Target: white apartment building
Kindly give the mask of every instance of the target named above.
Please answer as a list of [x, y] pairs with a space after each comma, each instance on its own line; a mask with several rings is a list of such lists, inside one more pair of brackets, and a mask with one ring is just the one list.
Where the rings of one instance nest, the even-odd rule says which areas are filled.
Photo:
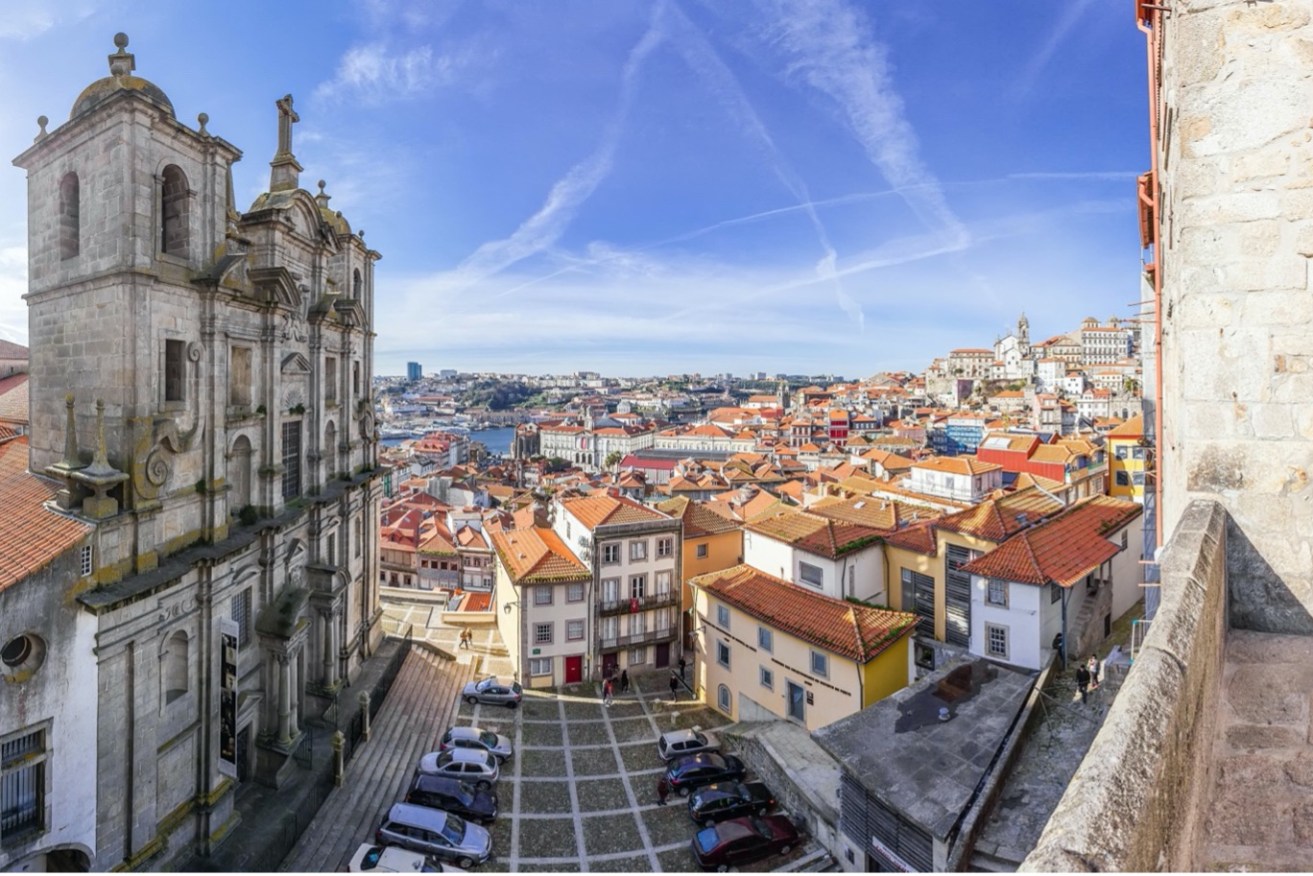
[[967, 456], [952, 457], [937, 457], [914, 463], [911, 467], [904, 485], [909, 491], [961, 502], [978, 503], [991, 491], [1002, 488], [1002, 466], [993, 463], [983, 462]]

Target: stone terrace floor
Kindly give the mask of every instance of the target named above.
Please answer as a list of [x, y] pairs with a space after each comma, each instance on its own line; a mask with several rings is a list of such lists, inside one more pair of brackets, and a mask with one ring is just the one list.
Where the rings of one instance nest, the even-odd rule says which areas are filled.
[[1217, 738], [1213, 742], [1213, 783], [1205, 799], [1206, 824], [1202, 833], [1208, 842], [1197, 852], [1196, 866], [1205, 871], [1306, 871], [1313, 867], [1313, 638], [1232, 630], [1228, 632]]

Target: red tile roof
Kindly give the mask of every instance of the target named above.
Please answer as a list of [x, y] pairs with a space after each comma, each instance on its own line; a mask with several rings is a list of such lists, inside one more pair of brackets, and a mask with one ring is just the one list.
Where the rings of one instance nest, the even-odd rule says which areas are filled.
[[603, 495], [561, 500], [563, 507], [576, 517], [581, 523], [590, 530], [602, 525], [639, 523], [667, 519], [665, 515], [644, 506], [628, 498]]
[[591, 570], [585, 566], [573, 555], [554, 531], [544, 526], [493, 533], [492, 540], [497, 556], [514, 582], [520, 584], [558, 583], [584, 581], [591, 578]]
[[936, 523], [937, 527], [971, 535], [998, 543], [1045, 517], [1053, 515], [1062, 509], [1062, 503], [1035, 489], [1030, 489], [986, 500], [970, 508], [943, 517]]
[[776, 629], [808, 642], [826, 651], [864, 664], [869, 662], [900, 639], [914, 632], [917, 620], [914, 614], [881, 609], [837, 599], [810, 591], [745, 564], [693, 578], [690, 583], [703, 589], [713, 596]]
[[711, 510], [701, 503], [692, 501], [685, 497], [677, 497], [657, 505], [658, 510], [682, 520], [682, 536], [687, 539], [731, 532], [740, 528], [738, 523]]
[[17, 374], [0, 379], [0, 420], [24, 423], [28, 423], [29, 411], [28, 374]]
[[1068, 509], [1058, 516], [1015, 535], [993, 550], [968, 564], [964, 569], [972, 574], [1041, 586], [1052, 581], [1064, 586], [1071, 586], [1122, 550], [1120, 545], [1109, 540], [1108, 536], [1140, 516], [1143, 510], [1140, 505], [1106, 496], [1093, 496]]
[[746, 529], [789, 544], [801, 550], [835, 559], [862, 549], [870, 545], [883, 534], [883, 530], [843, 520], [835, 520], [807, 512], [790, 510], [747, 524]]
[[0, 508], [4, 509], [0, 518], [0, 591], [41, 570], [61, 555], [79, 545], [93, 530], [92, 526], [48, 509], [44, 504], [55, 496], [56, 488], [51, 482], [27, 472], [29, 446], [26, 436], [0, 443]]

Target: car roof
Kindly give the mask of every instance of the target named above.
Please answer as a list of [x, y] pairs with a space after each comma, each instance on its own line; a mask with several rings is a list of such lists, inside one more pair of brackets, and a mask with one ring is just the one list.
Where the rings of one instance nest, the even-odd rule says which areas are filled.
[[482, 728], [473, 726], [453, 726], [448, 731], [453, 738], [460, 738], [477, 739], [484, 732]]
[[698, 765], [706, 765], [719, 766], [723, 764], [728, 765], [729, 761], [718, 754], [714, 752], [699, 752], [681, 757], [675, 762], [674, 768], [681, 769]]
[[454, 777], [429, 773], [418, 773], [412, 782], [412, 789], [420, 789], [425, 791], [453, 795], [464, 793], [461, 780]]
[[662, 734], [662, 738], [664, 738], [668, 744], [681, 741], [693, 739], [697, 736], [696, 732], [690, 729], [681, 729], [679, 730], [673, 730]]
[[720, 841], [723, 842], [751, 835], [757, 835], [756, 831], [746, 819], [731, 819], [715, 824], [714, 828]]
[[449, 814], [441, 810], [409, 803], [395, 803], [389, 810], [387, 820], [418, 826], [437, 831], [442, 831]]
[[741, 798], [740, 784], [733, 781], [727, 781], [705, 785], [697, 789], [694, 793], [701, 800], [724, 797], [731, 797], [737, 799]]
[[469, 762], [483, 764], [487, 764], [488, 752], [481, 750], [458, 748], [453, 748], [440, 753], [438, 759], [439, 763], [455, 761]]

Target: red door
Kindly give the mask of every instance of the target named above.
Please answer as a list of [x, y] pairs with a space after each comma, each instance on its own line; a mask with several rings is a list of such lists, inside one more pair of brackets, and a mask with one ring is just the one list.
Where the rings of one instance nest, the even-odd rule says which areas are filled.
[[582, 665], [583, 659], [581, 654], [580, 656], [565, 657], [565, 683], [570, 684], [577, 683], [582, 681]]

